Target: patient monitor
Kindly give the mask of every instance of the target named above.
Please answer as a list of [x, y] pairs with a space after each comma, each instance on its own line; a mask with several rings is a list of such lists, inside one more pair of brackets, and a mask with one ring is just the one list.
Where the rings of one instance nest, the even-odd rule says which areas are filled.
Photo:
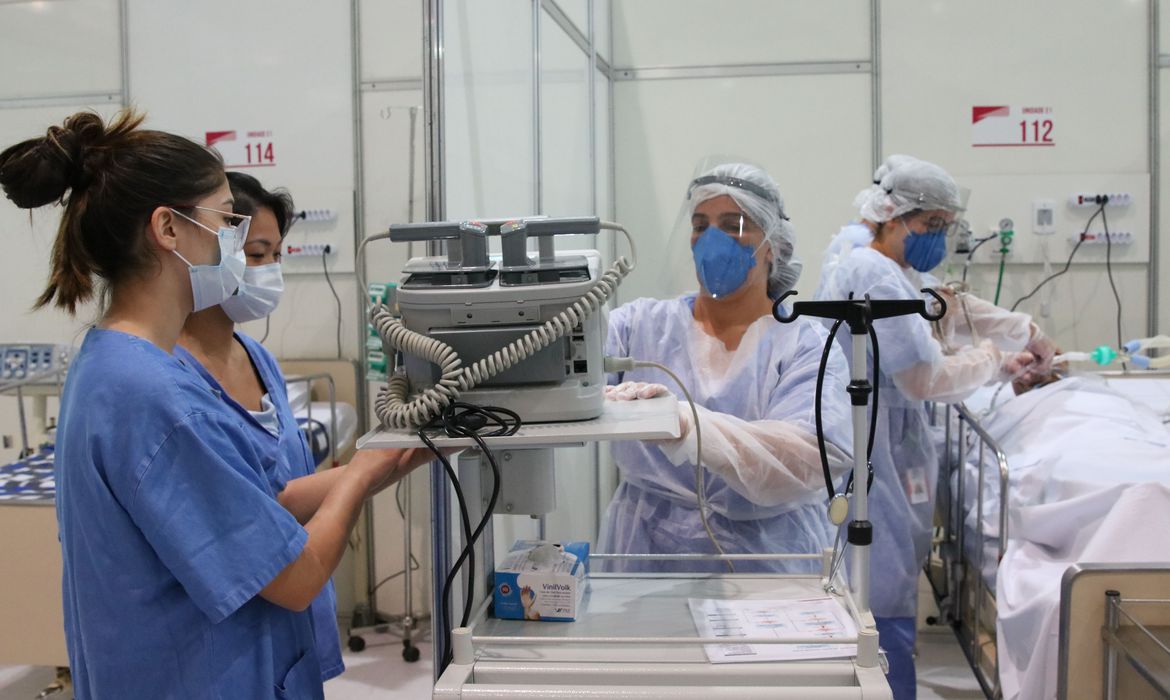
[[[624, 259], [605, 271], [597, 251], [554, 252], [553, 236], [599, 233], [598, 218], [529, 218], [503, 221], [419, 223], [391, 226], [389, 239], [398, 242], [447, 241], [447, 255], [410, 259], [397, 290], [397, 316], [388, 310], [374, 310], [373, 319], [388, 352], [401, 352], [401, 370], [378, 401], [378, 416], [390, 428], [416, 428], [436, 416], [451, 400], [512, 410], [526, 423], [589, 420], [602, 414], [605, 382], [603, 360], [606, 327], [602, 308], [629, 268]], [[501, 253], [489, 255], [489, 237], [499, 237]], [[529, 251], [529, 240], [535, 239], [537, 250]]]

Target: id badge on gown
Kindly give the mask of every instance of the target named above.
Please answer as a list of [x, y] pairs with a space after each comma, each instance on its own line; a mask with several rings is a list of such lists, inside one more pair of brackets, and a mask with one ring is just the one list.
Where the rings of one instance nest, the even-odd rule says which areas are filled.
[[922, 467], [914, 467], [906, 471], [903, 476], [903, 484], [908, 500], [911, 505], [916, 505], [928, 503], [930, 499], [930, 495], [926, 469]]

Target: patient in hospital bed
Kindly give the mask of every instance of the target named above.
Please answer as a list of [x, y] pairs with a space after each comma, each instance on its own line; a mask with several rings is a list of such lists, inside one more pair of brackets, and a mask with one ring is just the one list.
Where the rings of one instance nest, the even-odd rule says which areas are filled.
[[[985, 398], [982, 424], [1006, 452], [1010, 470], [1008, 540], [1005, 555], [995, 568], [996, 544], [999, 533], [999, 470], [985, 465], [983, 531], [987, 537], [985, 577], [995, 576], [999, 670], [1005, 698], [1055, 698], [1057, 663], [1060, 581], [1066, 569], [1074, 563], [1114, 563], [1170, 561], [1170, 437], [1170, 378], [1087, 375], [1064, 378], [1019, 395], [1002, 397], [993, 408]], [[976, 515], [973, 499], [978, 487], [977, 463], [967, 463], [965, 473], [968, 541], [974, 541]], [[969, 408], [981, 413], [978, 399]]]

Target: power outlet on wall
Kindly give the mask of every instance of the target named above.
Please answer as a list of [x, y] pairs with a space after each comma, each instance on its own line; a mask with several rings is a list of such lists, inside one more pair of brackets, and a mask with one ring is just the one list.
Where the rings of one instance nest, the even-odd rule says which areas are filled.
[[[1127, 192], [1106, 193], [1078, 192], [1070, 196], [1070, 205], [1076, 208], [1094, 208], [1100, 206], [1103, 201], [1110, 207], [1123, 206], [1127, 206], [1132, 203], [1132, 194]], [[1107, 201], [1103, 200], [1107, 197]]]
[[336, 249], [328, 243], [306, 243], [304, 244], [286, 244], [284, 252], [284, 256], [289, 258], [302, 257], [320, 257], [334, 253]]

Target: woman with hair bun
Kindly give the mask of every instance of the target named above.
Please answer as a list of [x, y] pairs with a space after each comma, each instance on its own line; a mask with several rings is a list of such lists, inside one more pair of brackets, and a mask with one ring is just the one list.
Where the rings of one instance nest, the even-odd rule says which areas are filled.
[[0, 151], [0, 188], [13, 203], [27, 210], [57, 202], [65, 207], [53, 247], [49, 281], [36, 306], [55, 305], [72, 313], [101, 291], [102, 311], [74, 359], [62, 394], [55, 461], [66, 633], [76, 698], [323, 698], [323, 690], [309, 607], [336, 567], [364, 500], [426, 460], [414, 451], [361, 451], [340, 474], [307, 476], [278, 491], [270, 475], [282, 469], [280, 450], [268, 448], [197, 371], [173, 352], [188, 314], [222, 304], [236, 292], [244, 271], [243, 246], [250, 219], [236, 214], [221, 160], [213, 151], [176, 135], [141, 128], [142, 116], [126, 111], [107, 123], [93, 113], [78, 113], [39, 136]]

